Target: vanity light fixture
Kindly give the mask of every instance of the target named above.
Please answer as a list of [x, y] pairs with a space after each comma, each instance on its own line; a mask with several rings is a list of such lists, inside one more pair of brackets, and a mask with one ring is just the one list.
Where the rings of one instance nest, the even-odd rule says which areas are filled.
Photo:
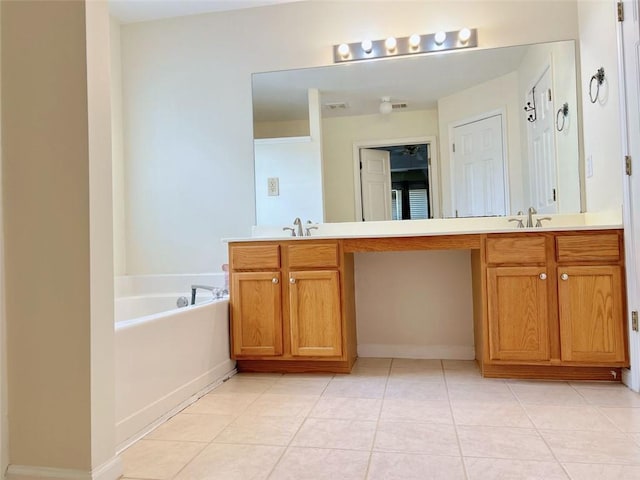
[[461, 30], [446, 32], [442, 31], [430, 34], [413, 34], [407, 37], [391, 37], [379, 40], [371, 40], [367, 39], [356, 43], [334, 45], [333, 50], [335, 63], [412, 54], [430, 53], [464, 48], [477, 47], [477, 29], [462, 28]]
[[412, 34], [409, 38], [409, 45], [412, 49], [416, 49], [420, 46], [421, 40], [420, 35], [416, 34]]
[[469, 40], [471, 36], [471, 32], [469, 28], [464, 28], [459, 31], [458, 36], [459, 39], [462, 44], [466, 44]]
[[438, 31], [434, 36], [434, 40], [437, 45], [442, 45], [445, 41], [447, 36], [445, 31]]
[[350, 48], [348, 44], [343, 43], [339, 45], [337, 49], [338, 53], [343, 60], [348, 59], [349, 57], [350, 52]]
[[395, 37], [390, 37], [385, 40], [385, 48], [386, 48], [388, 52], [394, 52], [396, 49], [397, 45], [397, 41]]

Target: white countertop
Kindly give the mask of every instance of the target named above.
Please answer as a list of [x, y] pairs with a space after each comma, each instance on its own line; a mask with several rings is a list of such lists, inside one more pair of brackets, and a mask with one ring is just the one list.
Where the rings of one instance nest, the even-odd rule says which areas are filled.
[[521, 218], [526, 226], [526, 216], [459, 218], [395, 221], [355, 222], [327, 223], [317, 224], [318, 229], [312, 231], [311, 237], [291, 237], [288, 232], [282, 230], [283, 226], [253, 226], [251, 237], [225, 238], [222, 242], [259, 241], [290, 240], [305, 240], [335, 238], [405, 237], [415, 236], [454, 235], [489, 233], [514, 233], [581, 230], [618, 229], [623, 227], [621, 212], [599, 212], [595, 213], [544, 215], [534, 215], [534, 219], [551, 216], [552, 221], [543, 221], [543, 227], [516, 229], [516, 222], [508, 222], [513, 218]]

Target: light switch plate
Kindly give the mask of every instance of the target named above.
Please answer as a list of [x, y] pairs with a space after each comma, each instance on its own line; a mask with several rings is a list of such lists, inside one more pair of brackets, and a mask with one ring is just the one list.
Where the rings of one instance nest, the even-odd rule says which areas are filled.
[[586, 165], [586, 170], [585, 174], [586, 178], [591, 178], [593, 175], [593, 162], [592, 155], [587, 156]]
[[276, 177], [271, 177], [267, 179], [268, 186], [267, 184], [268, 194], [268, 196], [278, 196], [279, 194], [279, 179]]

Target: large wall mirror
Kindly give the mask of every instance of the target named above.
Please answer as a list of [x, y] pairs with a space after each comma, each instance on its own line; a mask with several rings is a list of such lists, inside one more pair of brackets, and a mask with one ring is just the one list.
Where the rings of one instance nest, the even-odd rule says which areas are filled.
[[[317, 208], [309, 210], [317, 222], [512, 215], [533, 206], [539, 213], [577, 213], [581, 210], [580, 171], [580, 114], [576, 83], [576, 46], [574, 40], [499, 48], [469, 50], [304, 69], [253, 74], [254, 135], [256, 143], [256, 184], [257, 224], [279, 224], [306, 213], [299, 211], [314, 199]], [[289, 186], [298, 191], [298, 197], [286, 197]], [[293, 210], [277, 209], [278, 202], [289, 205]], [[304, 159], [310, 149], [315, 159]]]

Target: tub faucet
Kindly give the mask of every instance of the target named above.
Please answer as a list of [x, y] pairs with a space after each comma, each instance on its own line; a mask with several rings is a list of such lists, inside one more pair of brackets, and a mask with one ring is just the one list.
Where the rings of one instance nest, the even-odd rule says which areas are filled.
[[537, 213], [536, 209], [535, 208], [531, 206], [528, 210], [527, 222], [526, 226], [527, 228], [531, 228], [534, 226], [533, 221], [533, 215]]
[[196, 290], [199, 289], [210, 290], [215, 297], [216, 292], [215, 291], [215, 287], [203, 285], [192, 285], [191, 288], [191, 305], [195, 305], [196, 295]]
[[296, 231], [296, 236], [301, 237], [305, 236], [304, 235], [303, 231], [302, 222], [300, 218], [298, 217], [296, 217], [293, 223], [297, 230]]

